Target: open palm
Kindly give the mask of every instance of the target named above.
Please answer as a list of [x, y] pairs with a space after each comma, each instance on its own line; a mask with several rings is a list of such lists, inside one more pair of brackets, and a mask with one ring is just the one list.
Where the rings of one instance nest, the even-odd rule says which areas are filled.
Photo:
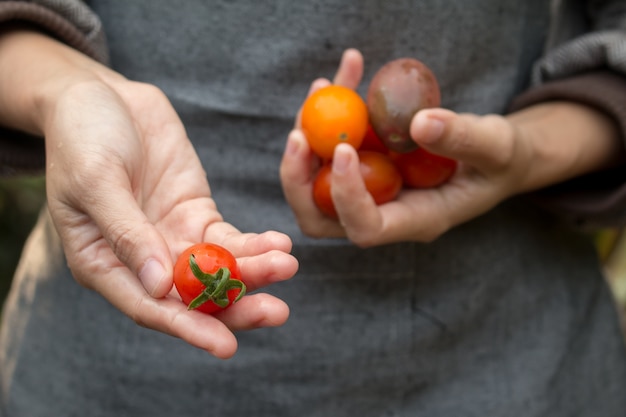
[[228, 357], [236, 351], [236, 341], [231, 330], [278, 325], [286, 320], [289, 308], [281, 301], [263, 293], [245, 297], [238, 304], [214, 317], [187, 310], [172, 289], [172, 260], [188, 246], [195, 242], [210, 241], [226, 246], [238, 258], [244, 279], [252, 290], [276, 281], [289, 278], [296, 272], [297, 262], [289, 253], [291, 246], [290, 238], [279, 233], [244, 234], [223, 220], [212, 198], [206, 175], [181, 122], [165, 96], [156, 87], [112, 76], [104, 82], [92, 81], [75, 84], [60, 97], [46, 121], [45, 129], [48, 165], [47, 172], [47, 190], [50, 213], [62, 240], [70, 268], [79, 283], [98, 292], [139, 324], [179, 337], [220, 357]]

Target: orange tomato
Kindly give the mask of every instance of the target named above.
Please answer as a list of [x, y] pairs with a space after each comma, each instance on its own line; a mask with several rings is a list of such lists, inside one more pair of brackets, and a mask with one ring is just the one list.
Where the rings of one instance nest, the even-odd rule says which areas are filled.
[[[360, 169], [367, 191], [371, 194], [376, 204], [380, 205], [395, 199], [402, 186], [402, 177], [395, 166], [387, 155], [378, 152], [370, 151], [359, 151]], [[315, 203], [319, 210], [327, 216], [333, 218], [338, 218], [331, 195], [331, 164], [324, 164], [317, 173], [313, 185], [313, 198]]]
[[340, 143], [347, 143], [358, 149], [363, 141], [368, 125], [368, 111], [364, 100], [352, 89], [338, 85], [330, 85], [314, 92], [305, 100], [301, 112], [301, 127], [313, 152], [323, 159], [331, 159], [336, 145]]

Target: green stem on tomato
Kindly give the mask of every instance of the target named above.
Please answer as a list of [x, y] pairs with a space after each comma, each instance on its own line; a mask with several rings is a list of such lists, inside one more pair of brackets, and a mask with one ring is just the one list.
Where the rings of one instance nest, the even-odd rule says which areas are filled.
[[195, 255], [191, 254], [189, 261], [190, 267], [194, 276], [206, 287], [201, 293], [188, 304], [188, 310], [194, 309], [207, 302], [210, 301], [222, 308], [227, 307], [230, 302], [228, 296], [228, 292], [233, 289], [240, 289], [239, 293], [233, 301], [233, 303], [241, 299], [246, 294], [246, 285], [240, 280], [232, 279], [230, 270], [226, 267], [222, 267], [214, 274], [203, 272], [195, 260]]

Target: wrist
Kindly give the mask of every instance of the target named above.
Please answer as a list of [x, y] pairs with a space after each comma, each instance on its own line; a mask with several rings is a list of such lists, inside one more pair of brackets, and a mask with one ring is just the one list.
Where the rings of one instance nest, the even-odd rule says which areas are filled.
[[0, 32], [0, 125], [39, 136], [44, 136], [46, 120], [54, 109], [57, 101], [75, 87], [85, 83], [102, 82], [102, 76], [112, 71], [90, 58], [50, 37], [32, 30], [18, 27]]
[[619, 136], [619, 131], [613, 119], [595, 108], [574, 102], [560, 101], [551, 101], [531, 106], [506, 116], [518, 133], [519, 139], [526, 141], [531, 153], [526, 176], [522, 184], [522, 191], [531, 191], [568, 180], [582, 175], [611, 167], [619, 162], [624, 152]]

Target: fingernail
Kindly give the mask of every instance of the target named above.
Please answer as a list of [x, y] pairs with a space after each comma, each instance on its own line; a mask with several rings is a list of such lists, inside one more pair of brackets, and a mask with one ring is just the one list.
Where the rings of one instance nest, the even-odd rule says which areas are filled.
[[427, 117], [423, 114], [421, 117], [418, 115], [416, 130], [414, 131], [417, 138], [419, 142], [426, 143], [430, 143], [434, 142], [441, 137], [444, 131], [445, 127], [444, 122], [438, 119]]
[[443, 133], [445, 125], [441, 120], [429, 118], [426, 128], [427, 136], [428, 140], [435, 140], [439, 138]]
[[298, 138], [296, 137], [296, 133], [291, 133], [288, 138], [286, 152], [290, 155], [294, 155], [298, 152], [300, 145]]
[[344, 174], [347, 170], [350, 163], [350, 153], [343, 151], [340, 147], [335, 149], [335, 152], [333, 157], [332, 168], [333, 172], [340, 174]]
[[161, 263], [151, 257], [144, 265], [138, 275], [139, 278], [147, 292], [152, 295], [164, 277], [165, 273], [165, 270]]

